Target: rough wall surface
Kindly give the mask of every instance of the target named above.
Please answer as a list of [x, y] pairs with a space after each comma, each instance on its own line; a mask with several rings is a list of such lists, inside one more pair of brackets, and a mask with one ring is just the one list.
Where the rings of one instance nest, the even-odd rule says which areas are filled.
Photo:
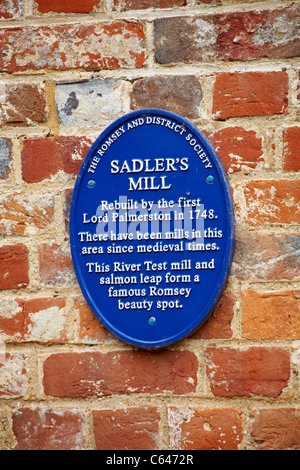
[[[299, 16], [300, 6], [298, 1], [186, 0], [0, 0], [0, 410], [0, 449], [300, 449], [299, 369], [300, 359], [299, 283], [300, 159], [299, 88], [300, 54]], [[103, 328], [86, 304], [77, 283], [70, 256], [68, 226], [70, 202], [76, 175], [90, 145], [107, 125], [128, 111], [146, 107], [158, 107], [173, 111], [191, 120], [211, 140], [225, 166], [232, 189], [236, 212], [236, 251], [229, 281], [218, 309], [201, 330], [170, 348], [157, 352], [140, 351], [119, 341]]]

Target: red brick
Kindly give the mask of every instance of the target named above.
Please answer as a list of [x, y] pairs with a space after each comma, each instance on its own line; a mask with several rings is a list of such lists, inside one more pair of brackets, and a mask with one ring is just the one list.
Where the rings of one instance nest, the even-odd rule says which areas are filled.
[[[144, 28], [142, 24], [138, 22], [117, 21], [110, 24], [99, 24], [44, 26], [35, 27], [27, 26], [0, 30], [0, 70], [7, 73], [43, 69], [64, 70], [77, 68], [89, 70], [128, 68], [142, 67], [145, 61], [146, 53], [144, 45], [145, 39]], [[114, 54], [116, 43], [123, 44]]]
[[29, 300], [11, 300], [9, 299], [3, 300], [0, 306], [0, 327], [1, 337], [6, 342], [15, 342], [34, 341], [51, 343], [66, 340], [66, 335], [64, 329], [64, 319], [62, 311], [65, 306], [65, 300], [56, 298], [38, 298]]
[[157, 449], [157, 444], [159, 429], [159, 425], [160, 415], [156, 408], [151, 407], [149, 408], [126, 408], [126, 410], [111, 410], [93, 411], [93, 418], [95, 442], [97, 450], [152, 450]]
[[156, 394], [170, 392], [181, 395], [196, 391], [198, 363], [194, 354], [187, 351], [161, 351], [157, 352], [139, 351], [115, 351], [107, 353], [94, 352], [55, 354], [48, 357], [44, 364], [44, 390], [47, 395], [62, 397], [72, 397], [105, 396], [115, 394], [147, 393]]
[[170, 444], [171, 448], [183, 450], [237, 450], [243, 438], [242, 420], [240, 412], [234, 409], [207, 409], [195, 411], [187, 408], [170, 408], [168, 411], [168, 420], [170, 432]]
[[21, 83], [13, 84], [3, 85], [2, 108], [2, 113], [0, 113], [0, 125], [7, 126], [27, 126], [38, 123], [43, 123], [47, 120], [46, 97], [45, 91], [43, 86], [35, 84]]
[[258, 11], [230, 13], [217, 16], [217, 47], [219, 60], [237, 60], [244, 61], [257, 59], [265, 57], [268, 58], [295, 57], [299, 55], [300, 49], [300, 44], [298, 31], [299, 17], [299, 7], [288, 9], [256, 12]]
[[53, 222], [54, 218], [54, 193], [47, 191], [37, 191], [39, 192], [27, 191], [29, 192], [12, 193], [0, 196], [0, 235], [33, 235], [37, 234], [42, 230], [49, 228]]
[[92, 143], [87, 137], [63, 136], [56, 136], [58, 137], [26, 139], [24, 142], [21, 155], [22, 159], [22, 175], [25, 182], [32, 183], [40, 182], [53, 176], [62, 171], [72, 177], [76, 176], [85, 157]]
[[185, 62], [183, 63], [226, 61], [246, 61], [264, 58], [279, 58], [298, 57], [300, 49], [300, 43], [298, 29], [299, 7], [292, 7], [281, 10], [265, 11], [236, 12], [187, 17], [171, 17], [156, 19], [155, 24], [155, 53], [157, 62], [164, 64], [168, 63]]
[[64, 0], [34, 0], [37, 5], [38, 12], [43, 13], [53, 12], [64, 13], [86, 13], [93, 12], [100, 4], [101, 0], [68, 0], [68, 3]]
[[256, 234], [238, 235], [236, 239], [236, 245], [233, 265], [232, 266], [232, 274], [241, 280], [270, 279], [278, 280], [281, 279], [293, 279], [299, 277], [300, 263], [299, 251], [300, 247], [300, 240], [299, 236], [295, 234], [288, 235], [284, 234], [278, 235], [258, 233]]
[[204, 132], [212, 144], [216, 151], [226, 171], [230, 173], [256, 168], [258, 164], [263, 161], [262, 138], [258, 138], [255, 131], [248, 131], [240, 127], [229, 127], [218, 131]]
[[254, 450], [300, 450], [300, 416], [299, 409], [287, 408], [278, 408], [276, 409], [265, 409], [255, 410], [251, 412], [250, 417], [252, 422], [251, 435], [254, 445]]
[[29, 267], [28, 260], [28, 250], [22, 243], [17, 245], [7, 245], [0, 247], [0, 289], [19, 289], [26, 288], [29, 283], [29, 278], [28, 271]]
[[300, 170], [300, 150], [299, 146], [300, 136], [300, 127], [291, 127], [284, 130], [283, 133], [283, 169], [287, 171], [294, 171], [296, 172]]
[[53, 242], [51, 243], [42, 243], [38, 246], [39, 272], [43, 285], [71, 285], [75, 283], [76, 279], [69, 247], [59, 246]]
[[234, 313], [234, 304], [236, 299], [234, 295], [228, 292], [225, 292], [222, 297], [220, 302], [215, 311], [204, 325], [199, 328], [189, 339], [193, 339], [232, 338], [232, 329], [231, 324], [233, 319]]
[[27, 363], [26, 359], [24, 355], [20, 353], [6, 353], [4, 359], [0, 363], [0, 397], [8, 397], [6, 398], [21, 397], [26, 394], [28, 385], [27, 376]]
[[213, 92], [213, 117], [220, 120], [236, 117], [265, 115], [284, 114], [288, 113], [288, 75], [284, 72], [246, 72], [242, 73], [236, 72], [231, 73], [221, 73], [217, 75]]
[[108, 340], [109, 336], [107, 330], [102, 324], [92, 311], [89, 306], [86, 302], [80, 299], [75, 299], [75, 309], [79, 315], [79, 338], [84, 341], [89, 342], [102, 342]]
[[134, 84], [131, 96], [131, 106], [133, 110], [148, 108], [162, 108], [171, 111], [189, 118], [200, 118], [199, 109], [202, 97], [202, 93], [200, 83], [197, 77], [193, 76], [158, 76], [154, 77], [149, 77], [138, 80]]
[[212, 393], [217, 397], [249, 396], [258, 395], [277, 398], [288, 384], [290, 376], [290, 367], [289, 352], [283, 349], [272, 347], [268, 348], [260, 347], [252, 347], [244, 351], [232, 348], [212, 348], [206, 349], [206, 367], [207, 375], [209, 379]]
[[168, 8], [184, 6], [188, 3], [186, 0], [113, 0], [113, 9], [119, 11], [147, 9], [148, 8]]
[[0, 19], [5, 19], [9, 18], [16, 19], [21, 17], [24, 13], [24, 4], [23, 0], [1, 0], [0, 9]]
[[300, 325], [299, 321], [300, 299], [300, 291], [261, 292], [251, 290], [247, 290], [242, 293], [242, 304], [243, 310], [242, 327], [243, 331], [242, 336], [248, 339], [271, 339], [275, 340], [282, 339], [300, 339]]
[[235, 186], [234, 197], [236, 200], [236, 214], [239, 221], [244, 224], [255, 225], [259, 225], [267, 223], [274, 223], [287, 224], [300, 223], [300, 212], [298, 208], [300, 200], [300, 180], [279, 180], [267, 180], [253, 181], [246, 184], [239, 184]]
[[25, 408], [14, 408], [12, 414], [12, 422], [13, 430], [17, 443], [13, 450], [77, 450], [84, 449], [86, 440], [85, 429], [85, 418], [79, 411], [73, 410], [55, 410], [51, 408], [38, 408], [34, 409], [23, 407]]

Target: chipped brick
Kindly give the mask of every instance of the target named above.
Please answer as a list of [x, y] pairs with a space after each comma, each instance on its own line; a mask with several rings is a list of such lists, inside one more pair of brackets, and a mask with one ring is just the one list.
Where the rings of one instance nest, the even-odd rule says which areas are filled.
[[110, 120], [119, 117], [123, 112], [122, 89], [122, 82], [115, 79], [95, 79], [78, 83], [58, 83], [56, 89], [56, 101], [59, 120], [62, 126], [99, 127], [102, 120]]
[[75, 24], [71, 25], [45, 26], [33, 27], [29, 26], [9, 28], [0, 30], [0, 71], [9, 73], [23, 71], [50, 69], [57, 70], [78, 69], [95, 70], [142, 67], [146, 59], [144, 26], [138, 22], [117, 21], [110, 24], [96, 23], [98, 24], [81, 25]]

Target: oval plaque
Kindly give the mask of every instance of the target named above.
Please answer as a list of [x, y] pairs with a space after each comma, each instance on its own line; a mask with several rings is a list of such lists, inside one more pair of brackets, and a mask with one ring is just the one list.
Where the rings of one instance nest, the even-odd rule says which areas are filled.
[[77, 277], [83, 293], [93, 312], [110, 331], [125, 342], [144, 348], [158, 348], [175, 342], [192, 333], [206, 321], [217, 305], [229, 276], [234, 247], [234, 221], [232, 197], [226, 174], [214, 149], [201, 132], [189, 122], [176, 114], [156, 109], [147, 109], [128, 114], [110, 125], [99, 137], [89, 151], [79, 172], [73, 195], [70, 219], [70, 234], [72, 257]]

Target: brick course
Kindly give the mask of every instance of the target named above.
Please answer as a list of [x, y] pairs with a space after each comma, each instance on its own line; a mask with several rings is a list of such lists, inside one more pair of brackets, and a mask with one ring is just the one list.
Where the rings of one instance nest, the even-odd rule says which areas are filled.
[[16, 245], [5, 245], [0, 247], [0, 290], [13, 289], [19, 289], [26, 288], [29, 283], [29, 277], [28, 270], [29, 266], [28, 261], [28, 251], [27, 247], [21, 244]]
[[300, 136], [300, 127], [291, 127], [283, 131], [283, 169], [287, 171], [294, 171], [296, 172], [300, 170], [300, 152], [298, 143]]
[[87, 13], [92, 12], [97, 9], [100, 5], [101, 0], [72, 0], [67, 2], [67, 3], [62, 0], [34, 0], [37, 5], [37, 11], [41, 13], [57, 12], [58, 13]]
[[34, 341], [51, 343], [49, 342], [65, 341], [66, 337], [65, 330], [65, 320], [63, 313], [66, 303], [65, 299], [37, 298], [38, 299], [25, 300], [15, 299], [3, 301], [0, 307], [0, 324], [1, 338], [5, 343], [14, 342], [19, 342]]
[[300, 181], [295, 181], [279, 179], [276, 180], [263, 180], [250, 182], [245, 185], [237, 185], [235, 189], [236, 194], [242, 193], [242, 197], [244, 201], [242, 210], [240, 203], [237, 203], [237, 214], [243, 224], [256, 225], [271, 223], [299, 224], [300, 220], [299, 204], [300, 200]]
[[25, 182], [30, 183], [34, 183], [41, 182], [54, 176], [60, 171], [70, 176], [70, 178], [75, 178], [86, 155], [92, 143], [90, 140], [84, 137], [68, 136], [59, 136], [55, 137], [43, 138], [26, 139], [23, 144], [22, 152], [21, 156], [22, 160], [22, 175]]
[[290, 368], [288, 351], [278, 348], [266, 348], [252, 347], [246, 351], [242, 351], [231, 348], [208, 348], [206, 352], [206, 368], [211, 387], [212, 392], [215, 396], [220, 397], [247, 396], [258, 395], [269, 397], [278, 397], [287, 385], [290, 375]]
[[[18, 27], [0, 30], [0, 71], [9, 73], [13, 72], [41, 70], [46, 69], [65, 70], [75, 68], [82, 68], [87, 70], [127, 68], [142, 67], [145, 61], [146, 52], [144, 45], [145, 36], [143, 24], [139, 23], [128, 23], [121, 20], [110, 24], [82, 25], [70, 25], [30, 27]], [[116, 39], [122, 42], [122, 47], [114, 54], [112, 44]], [[26, 46], [27, 42], [34, 45], [34, 50], [30, 50]], [[69, 54], [65, 53], [65, 49], [69, 49]]]
[[300, 332], [300, 326], [298, 318], [300, 303], [300, 292], [298, 291], [260, 292], [252, 290], [245, 290], [242, 294], [243, 318], [242, 326], [243, 328], [243, 337], [254, 339], [295, 339], [299, 338]]
[[242, 440], [242, 421], [240, 413], [236, 410], [232, 409], [209, 409], [192, 411], [188, 409], [176, 408], [170, 408], [168, 411], [168, 422], [170, 430], [170, 446], [184, 450], [237, 450], [239, 444]]
[[299, 16], [299, 7], [294, 7], [283, 10], [267, 11], [256, 12], [256, 11], [185, 17], [160, 18], [155, 21], [155, 49], [157, 61], [162, 64], [181, 62], [185, 63], [218, 61], [249, 61], [265, 57], [270, 58], [296, 57], [299, 53], [300, 44], [297, 29], [297, 23]]
[[235, 117], [286, 114], [288, 111], [288, 75], [284, 72], [245, 72], [243, 73], [222, 73], [217, 75], [214, 88], [213, 101], [213, 114], [216, 119], [227, 119]]
[[197, 371], [198, 363], [194, 354], [187, 351], [165, 351], [154, 353], [126, 351], [117, 351], [110, 353], [77, 353], [55, 354], [46, 359], [44, 366], [44, 390], [47, 395], [62, 397], [73, 397], [106, 396], [114, 394], [148, 393], [155, 394], [170, 392], [181, 395], [195, 391], [197, 382]]
[[151, 107], [156, 108], [162, 108], [190, 118], [198, 118], [200, 115], [200, 105], [202, 97], [201, 85], [196, 76], [161, 76], [142, 79], [135, 82], [131, 96], [131, 106], [133, 110], [146, 108], [147, 104], [151, 102]]
[[82, 448], [85, 444], [86, 437], [85, 434], [85, 418], [79, 411], [57, 410], [49, 408], [41, 408], [34, 410], [27, 408], [13, 409], [13, 429], [17, 443], [13, 450], [74, 450]]
[[157, 449], [157, 444], [159, 428], [160, 414], [156, 408], [130, 408], [126, 410], [111, 410], [93, 411], [93, 422], [96, 446], [97, 450], [150, 450]]
[[297, 409], [289, 408], [281, 408], [277, 409], [266, 409], [256, 410], [251, 412], [252, 423], [251, 434], [254, 444], [254, 448], [257, 450], [299, 450], [300, 424], [299, 414]]
[[25, 83], [18, 83], [14, 84], [0, 84], [0, 88], [3, 94], [0, 101], [0, 124], [4, 126], [28, 126], [46, 122], [47, 118], [46, 97], [44, 87], [40, 85]]

